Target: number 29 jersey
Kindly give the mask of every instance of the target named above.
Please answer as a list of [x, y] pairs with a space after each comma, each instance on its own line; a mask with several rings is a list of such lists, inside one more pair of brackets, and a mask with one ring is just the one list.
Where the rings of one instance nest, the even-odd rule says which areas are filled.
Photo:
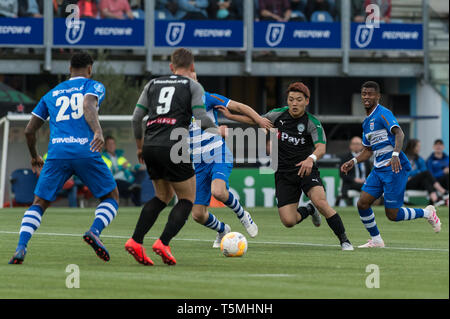
[[94, 134], [84, 117], [83, 104], [85, 95], [95, 95], [98, 99], [97, 109], [105, 97], [105, 88], [103, 84], [94, 80], [82, 77], [75, 77], [61, 83], [44, 95], [31, 113], [45, 121], [49, 118], [50, 135], [47, 159], [69, 159], [86, 158], [100, 156], [100, 153], [91, 151], [89, 145], [93, 138]]

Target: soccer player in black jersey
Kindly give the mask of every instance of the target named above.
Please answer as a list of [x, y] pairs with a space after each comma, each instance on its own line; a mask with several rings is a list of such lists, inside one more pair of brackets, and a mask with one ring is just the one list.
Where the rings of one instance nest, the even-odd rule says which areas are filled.
[[[310, 92], [307, 86], [300, 82], [294, 82], [287, 88], [287, 102], [288, 106], [274, 109], [262, 116], [270, 120], [277, 130], [278, 140], [278, 167], [275, 173], [275, 180], [277, 204], [280, 218], [284, 226], [293, 227], [311, 215], [315, 226], [320, 226], [321, 219], [315, 208], [326, 218], [328, 224], [340, 241], [342, 250], [354, 250], [346, 235], [343, 223], [339, 215], [327, 202], [325, 192], [316, 163], [326, 152], [326, 138], [324, 130], [319, 120], [305, 110], [309, 103]], [[313, 203], [303, 207], [297, 207], [303, 191]]]
[[[160, 77], [152, 80], [146, 85], [138, 101], [133, 114], [133, 128], [137, 146], [137, 155], [140, 161], [145, 163], [155, 189], [155, 197], [144, 205], [133, 235], [125, 244], [125, 249], [140, 263], [146, 265], [153, 265], [151, 259], [146, 255], [143, 245], [144, 237], [153, 225], [159, 214], [167, 205], [176, 193], [178, 201], [169, 214], [168, 221], [162, 234], [152, 246], [153, 251], [162, 257], [163, 262], [169, 265], [175, 265], [176, 261], [171, 252], [169, 242], [183, 227], [191, 211], [195, 197], [195, 178], [193, 165], [189, 152], [189, 127], [193, 115], [201, 124], [201, 128], [213, 134], [225, 135], [206, 114], [204, 103], [204, 90], [200, 84], [188, 77], [194, 70], [194, 57], [190, 51], [180, 47], [172, 53], [170, 66], [173, 75]], [[142, 119], [148, 114], [144, 138], [142, 134]]]

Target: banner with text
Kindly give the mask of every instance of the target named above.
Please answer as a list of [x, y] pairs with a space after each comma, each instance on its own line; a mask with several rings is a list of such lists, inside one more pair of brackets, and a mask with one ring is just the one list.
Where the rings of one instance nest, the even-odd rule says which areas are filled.
[[[276, 207], [277, 204], [275, 194], [275, 183], [274, 174], [260, 174], [259, 169], [234, 168], [229, 178], [230, 190], [239, 199], [241, 204], [245, 207], [253, 207], [257, 206], [264, 207]], [[335, 200], [339, 190], [340, 181], [339, 168], [320, 168], [320, 175], [326, 191], [327, 200], [330, 205], [334, 206]], [[304, 194], [299, 202], [303, 203], [308, 200]]]
[[217, 48], [244, 48], [243, 31], [243, 21], [217, 21], [213, 20], [205, 21], [189, 21], [187, 20], [179, 21], [155, 20], [155, 47], [194, 47]]
[[254, 48], [279, 48], [298, 49], [302, 48], [319, 49], [341, 49], [341, 24], [336, 22], [330, 23], [320, 22], [322, 23], [294, 22], [283, 23], [279, 22], [254, 22]]
[[365, 49], [369, 50], [378, 49], [403, 50], [423, 50], [423, 28], [422, 24], [416, 24], [380, 23], [378, 27], [370, 27], [365, 24], [351, 23], [351, 49]]
[[0, 45], [43, 45], [43, 37], [44, 33], [43, 20], [42, 18], [0, 18]]
[[79, 19], [78, 21], [61, 18], [54, 18], [54, 46], [79, 46], [112, 47], [142, 47], [145, 45], [144, 40], [144, 20], [135, 19], [133, 20], [126, 20], [104, 19], [99, 20], [91, 19]]

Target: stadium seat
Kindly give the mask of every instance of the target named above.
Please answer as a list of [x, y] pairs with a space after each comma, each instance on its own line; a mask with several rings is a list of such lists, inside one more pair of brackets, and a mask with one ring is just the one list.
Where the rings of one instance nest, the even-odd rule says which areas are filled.
[[326, 11], [314, 11], [311, 16], [311, 22], [333, 22], [334, 20], [330, 13]]
[[13, 205], [32, 205], [34, 198], [34, 190], [37, 183], [38, 177], [31, 169], [17, 169], [13, 171], [10, 177], [11, 189], [10, 187], [11, 208]]
[[413, 197], [421, 197], [429, 199], [429, 196], [427, 191], [423, 190], [406, 190], [404, 195], [404, 199], [405, 203], [409, 202], [409, 199]]

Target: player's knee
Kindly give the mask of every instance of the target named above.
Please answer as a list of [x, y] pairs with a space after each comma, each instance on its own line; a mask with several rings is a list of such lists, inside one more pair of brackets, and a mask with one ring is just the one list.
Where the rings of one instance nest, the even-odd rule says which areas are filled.
[[294, 227], [297, 223], [293, 221], [287, 220], [282, 220], [282, 224], [287, 228], [290, 228]]

